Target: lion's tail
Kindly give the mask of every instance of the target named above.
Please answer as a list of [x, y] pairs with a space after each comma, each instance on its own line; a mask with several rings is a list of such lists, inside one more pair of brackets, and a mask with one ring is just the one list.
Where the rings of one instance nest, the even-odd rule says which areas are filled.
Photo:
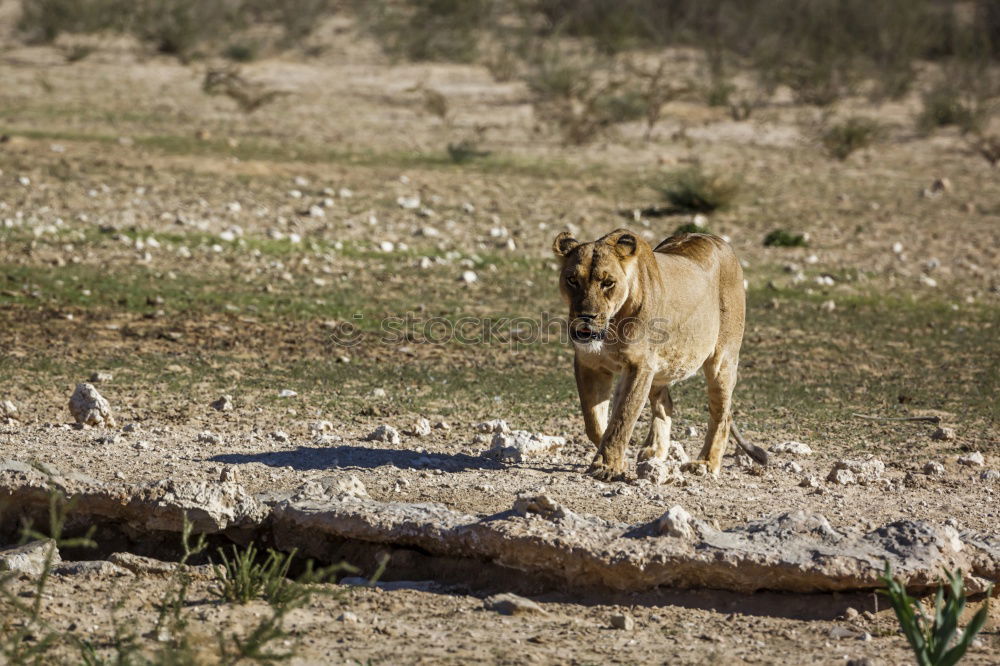
[[768, 453], [764, 449], [746, 441], [742, 436], [734, 422], [730, 427], [730, 432], [737, 443], [754, 461], [763, 466], [767, 466], [769, 459]]

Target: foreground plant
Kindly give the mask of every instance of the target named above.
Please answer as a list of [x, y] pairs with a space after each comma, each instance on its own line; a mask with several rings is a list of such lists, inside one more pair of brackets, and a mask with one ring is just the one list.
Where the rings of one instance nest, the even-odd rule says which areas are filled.
[[43, 601], [59, 547], [73, 548], [92, 547], [96, 545], [92, 539], [93, 527], [83, 537], [63, 538], [63, 532], [70, 504], [61, 492], [54, 491], [49, 494], [49, 527], [47, 535], [35, 530], [29, 522], [22, 532], [22, 542], [39, 539], [46, 541], [41, 571], [34, 584], [30, 604], [23, 601], [21, 597], [10, 590], [9, 585], [16, 574], [10, 573], [0, 574], [0, 647], [0, 654], [7, 663], [15, 664], [28, 663], [42, 663], [46, 654], [60, 640], [61, 634], [53, 629], [42, 617]]
[[956, 641], [959, 619], [965, 607], [966, 597], [961, 570], [953, 572], [945, 570], [946, 580], [940, 581], [935, 600], [933, 618], [928, 618], [919, 602], [908, 595], [904, 586], [892, 576], [890, 564], [886, 561], [885, 570], [881, 578], [888, 589], [882, 593], [889, 597], [902, 630], [914, 652], [919, 666], [950, 666], [956, 663], [963, 657], [975, 636], [982, 628], [988, 616], [988, 600], [977, 612]]
[[729, 208], [735, 200], [740, 188], [739, 182], [734, 179], [717, 174], [707, 173], [697, 166], [666, 175], [665, 184], [656, 187], [667, 202], [678, 212], [695, 212], [708, 213]]

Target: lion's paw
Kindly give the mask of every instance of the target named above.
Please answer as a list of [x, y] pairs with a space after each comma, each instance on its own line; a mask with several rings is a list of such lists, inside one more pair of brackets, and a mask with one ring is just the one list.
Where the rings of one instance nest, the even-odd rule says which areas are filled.
[[588, 470], [588, 474], [599, 481], [608, 482], [624, 479], [625, 473], [624, 465], [620, 462], [617, 464], [612, 464], [605, 462], [604, 457], [599, 454], [594, 460]]

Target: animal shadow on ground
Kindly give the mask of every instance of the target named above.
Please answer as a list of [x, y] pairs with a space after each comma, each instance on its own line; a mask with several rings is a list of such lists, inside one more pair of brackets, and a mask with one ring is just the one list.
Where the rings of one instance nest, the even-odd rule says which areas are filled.
[[316, 447], [300, 446], [294, 450], [264, 452], [248, 454], [221, 454], [210, 457], [207, 461], [230, 464], [246, 464], [255, 462], [274, 467], [289, 467], [299, 471], [353, 468], [371, 469], [387, 465], [403, 469], [440, 469], [444, 471], [455, 472], [473, 469], [486, 470], [497, 470], [503, 467], [499, 462], [485, 458], [463, 454], [422, 453], [415, 451], [388, 449], [349, 445], [331, 447]]

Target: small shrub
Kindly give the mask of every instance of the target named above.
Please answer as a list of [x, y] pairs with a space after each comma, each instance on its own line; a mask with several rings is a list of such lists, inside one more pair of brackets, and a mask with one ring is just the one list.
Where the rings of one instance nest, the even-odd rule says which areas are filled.
[[490, 155], [490, 151], [480, 150], [475, 142], [469, 139], [465, 139], [457, 143], [449, 143], [447, 146], [447, 152], [452, 162], [456, 164], [463, 164], [478, 158], [483, 158]]
[[975, 97], [946, 81], [942, 81], [923, 95], [922, 108], [917, 120], [918, 128], [925, 133], [940, 127], [956, 126], [964, 133], [976, 131], [981, 127], [985, 111], [980, 103]]
[[667, 175], [666, 184], [657, 188], [668, 203], [677, 211], [709, 213], [718, 210], [723, 210], [731, 206], [739, 191], [739, 184], [736, 180], [716, 174], [709, 174], [698, 168], [690, 168]]
[[783, 229], [778, 229], [770, 232], [766, 235], [763, 242], [764, 246], [771, 247], [807, 247], [808, 243], [804, 235], [791, 233]]
[[692, 222], [690, 222], [678, 226], [674, 231], [672, 235], [679, 235], [689, 233], [711, 233], [707, 228], [696, 224]]
[[844, 160], [855, 151], [869, 146], [882, 134], [882, 128], [878, 123], [870, 119], [855, 116], [849, 118], [845, 121], [831, 126], [822, 133], [821, 140], [828, 154], [840, 160]]
[[965, 607], [966, 597], [961, 571], [953, 572], [945, 571], [946, 580], [941, 580], [935, 598], [933, 618], [927, 618], [919, 602], [908, 595], [904, 586], [893, 578], [890, 565], [886, 562], [884, 573], [881, 578], [888, 589], [882, 593], [889, 597], [902, 631], [910, 644], [919, 666], [953, 666], [963, 657], [975, 636], [982, 628], [988, 617], [988, 600], [973, 617], [961, 635], [957, 634], [959, 619]]
[[255, 43], [243, 42], [235, 42], [228, 45], [224, 50], [223, 55], [230, 60], [243, 63], [252, 61], [257, 59], [259, 51], [259, 45]]
[[234, 100], [242, 111], [249, 114], [289, 93], [283, 91], [271, 89], [262, 84], [245, 79], [235, 65], [227, 67], [207, 69], [202, 85], [203, 92], [210, 95], [224, 95]]
[[705, 100], [708, 105], [712, 107], [728, 107], [731, 103], [731, 98], [736, 89], [734, 85], [725, 79], [719, 78], [714, 78], [705, 91]]
[[385, 51], [391, 55], [417, 61], [472, 62], [479, 53], [481, 35], [493, 15], [493, 3], [489, 0], [403, 0], [399, 2], [355, 2], [361, 21], [372, 33]]
[[989, 162], [991, 166], [996, 167], [1000, 162], [1000, 135], [981, 135], [976, 138], [972, 145], [973, 150]]
[[212, 594], [226, 601], [243, 604], [262, 596], [270, 598], [277, 596], [287, 581], [287, 576], [294, 554], [288, 555], [272, 550], [261, 560], [255, 545], [251, 544], [241, 552], [233, 545], [232, 550], [232, 558], [228, 557], [223, 549], [217, 549], [222, 566], [213, 563], [216, 579], [215, 584], [210, 590]]

